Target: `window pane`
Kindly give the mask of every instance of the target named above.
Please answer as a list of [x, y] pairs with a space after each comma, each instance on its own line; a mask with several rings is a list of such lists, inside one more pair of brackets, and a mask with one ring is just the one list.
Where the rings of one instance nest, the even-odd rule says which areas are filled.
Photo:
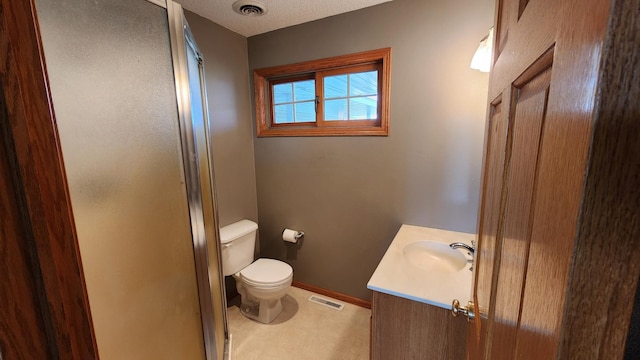
[[294, 83], [294, 101], [298, 101], [313, 100], [315, 99], [315, 80], [308, 80], [304, 81], [301, 81]]
[[335, 120], [347, 120], [348, 118], [347, 99], [339, 99], [337, 100], [326, 100], [324, 103], [324, 119], [328, 121]]
[[315, 115], [316, 117], [315, 108], [315, 101], [311, 101], [309, 102], [305, 102], [295, 103], [295, 122], [315, 122]]
[[376, 95], [378, 91], [378, 71], [371, 71], [362, 73], [350, 74], [349, 77], [350, 77], [349, 96], [370, 95]]
[[324, 97], [328, 98], [347, 97], [347, 75], [338, 75], [336, 76], [329, 76], [324, 78]]
[[274, 123], [277, 124], [286, 123], [290, 123], [294, 122], [293, 111], [293, 104], [286, 104], [282, 105], [276, 105], [274, 111]]
[[370, 96], [368, 97], [356, 97], [350, 98], [349, 120], [356, 120], [377, 119], [377, 96]]
[[273, 86], [274, 105], [275, 104], [288, 102], [292, 102], [292, 83], [285, 83], [283, 84], [278, 84]]

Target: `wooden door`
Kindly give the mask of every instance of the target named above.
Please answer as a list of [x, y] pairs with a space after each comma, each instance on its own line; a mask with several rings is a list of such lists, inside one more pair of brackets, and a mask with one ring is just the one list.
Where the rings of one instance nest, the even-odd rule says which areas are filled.
[[[31, 265], [35, 251], [30, 248], [23, 220], [20, 205], [19, 192], [14, 184], [15, 174], [12, 173], [13, 147], [7, 134], [7, 126], [1, 126], [0, 131], [0, 211], [3, 215], [0, 230], [0, 248], [2, 252], [0, 259], [0, 314], [0, 358], [18, 358], [24, 355], [25, 349], [29, 349], [32, 357], [41, 359], [52, 358], [52, 350], [49, 345], [46, 331], [45, 322], [48, 318], [40, 314], [47, 309], [41, 307], [41, 300], [38, 294], [38, 273], [33, 270]], [[0, 115], [1, 125], [5, 125], [6, 113], [4, 109], [4, 98], [0, 97]]]
[[0, 0], [0, 359], [94, 359], [98, 357], [77, 243], [74, 224], [52, 108], [50, 106], [45, 69], [39, 41], [35, 7], [31, 0]]
[[[609, 87], [615, 81], [604, 76], [607, 70], [626, 66], [630, 75], [638, 61], [638, 29], [640, 2], [635, 0], [615, 2], [610, 17], [623, 23], [607, 33], [611, 2], [607, 0], [498, 0], [496, 10], [496, 37], [489, 93], [489, 116], [486, 137], [482, 197], [479, 213], [479, 244], [473, 294], [476, 312], [468, 333], [468, 359], [552, 359], [580, 354], [580, 358], [616, 358], [621, 356], [640, 266], [633, 256], [614, 256], [603, 260], [594, 245], [617, 241], [630, 244], [630, 253], [638, 254], [638, 194], [630, 200], [618, 189], [617, 198], [628, 206], [617, 212], [621, 218], [609, 220], [625, 230], [624, 238], [607, 236], [605, 224], [598, 227], [600, 237], [593, 235], [593, 223], [599, 215], [586, 213], [589, 197], [598, 192], [601, 200], [612, 192], [600, 178], [610, 176], [625, 189], [637, 189], [633, 172], [640, 156], [628, 134], [637, 136], [640, 124], [629, 121], [627, 128], [615, 128], [626, 136], [623, 142], [611, 129], [611, 140], [624, 145], [619, 153], [606, 150], [612, 143], [601, 143], [601, 150], [618, 172], [599, 172], [590, 165], [599, 149], [591, 145], [600, 121], [620, 122], [625, 118], [605, 117], [602, 94], [609, 90], [612, 102], [622, 98], [633, 99], [633, 93]], [[597, 275], [599, 270], [608, 275], [607, 280], [619, 285], [616, 289], [629, 296], [627, 304], [622, 300], [613, 301], [615, 290], [608, 290], [605, 282], [599, 287], [585, 285], [595, 280], [584, 277], [585, 270]], [[583, 305], [602, 291], [606, 294], [601, 304], [606, 309], [591, 305], [586, 312], [568, 305], [572, 303]], [[598, 329], [590, 333], [589, 341], [574, 336], [586, 328]], [[616, 204], [597, 208], [603, 214], [609, 213]], [[594, 189], [591, 195], [584, 191], [591, 177]], [[607, 314], [619, 321], [613, 325], [607, 323]], [[607, 51], [616, 47], [622, 47], [622, 53]], [[615, 335], [607, 334], [605, 328], [614, 331]]]

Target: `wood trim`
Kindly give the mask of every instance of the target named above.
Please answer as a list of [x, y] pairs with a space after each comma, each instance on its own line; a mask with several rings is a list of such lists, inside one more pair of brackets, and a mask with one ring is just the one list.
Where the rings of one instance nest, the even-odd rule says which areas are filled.
[[269, 128], [279, 128], [277, 127], [283, 128], [300, 127], [315, 128], [317, 123], [313, 122], [297, 122], [295, 123], [271, 124]]
[[577, 231], [575, 248], [566, 298], [565, 311], [558, 359], [622, 359], [625, 352], [625, 343], [630, 322], [634, 297], [640, 274], [640, 194], [638, 183], [640, 176], [640, 102], [640, 30], [640, 0], [613, 1], [603, 53], [601, 73], [599, 78], [600, 86], [594, 119], [590, 156]]
[[358, 65], [346, 67], [335, 68], [322, 71], [318, 71], [321, 77], [341, 75], [345, 74], [354, 73], [364, 72], [376, 70], [381, 71], [381, 62], [377, 61], [375, 62]]
[[318, 294], [326, 296], [352, 304], [358, 306], [369, 309], [371, 309], [371, 302], [347, 295], [330, 290], [319, 287], [294, 280], [292, 283], [292, 286], [302, 289], [314, 292]]
[[270, 100], [266, 97], [267, 88], [270, 88], [266, 82], [266, 78], [258, 73], [259, 72], [254, 71], [253, 76], [254, 100], [254, 105], [256, 125], [256, 131], [259, 136], [267, 130], [269, 129], [269, 121], [267, 117], [267, 109], [263, 104]]
[[[324, 128], [340, 128], [352, 130], [356, 130], [364, 128], [373, 128], [379, 124], [377, 120], [329, 120], [324, 122]], [[297, 127], [302, 128], [308, 129], [312, 129], [316, 128], [316, 122], [299, 122], [297, 123], [271, 124], [271, 129], [276, 128], [288, 129]]]
[[[97, 359], [98, 355], [80, 258], [77, 239], [57, 130], [46, 74], [46, 70], [34, 0], [0, 0], [0, 72], [10, 131], [15, 150], [15, 172], [19, 181], [16, 190], [24, 194], [25, 215], [23, 222], [32, 235], [22, 240], [32, 243], [36, 250], [35, 263], [31, 265], [42, 277], [43, 316], [47, 317], [52, 326], [50, 340], [56, 347], [54, 357], [65, 359]], [[3, 223], [7, 214], [1, 214]], [[29, 349], [25, 349], [24, 354], [29, 354]]]
[[259, 137], [287, 137], [285, 136], [300, 137], [327, 136], [388, 136], [388, 131], [383, 129], [382, 127], [378, 128], [346, 128], [340, 127], [333, 128], [329, 127], [319, 128], [290, 128], [286, 129], [278, 127], [265, 130], [257, 135]]
[[324, 118], [324, 78], [318, 75], [320, 74], [318, 73], [315, 74], [316, 82], [316, 121], [314, 125], [320, 128], [324, 128], [326, 125]]
[[332, 127], [351, 128], [364, 127], [368, 126], [370, 127], [374, 127], [378, 125], [378, 120], [325, 120], [325, 128]]
[[[256, 132], [258, 137], [303, 136], [389, 136], [390, 112], [391, 47], [375, 50], [294, 64], [254, 70], [253, 74], [255, 119], [256, 123]], [[359, 65], [367, 66], [368, 65], [378, 63], [380, 92], [378, 95], [380, 104], [379, 115], [375, 126], [357, 126], [363, 124], [347, 124], [350, 126], [327, 126], [325, 121], [316, 121], [316, 127], [299, 127], [270, 126], [271, 121], [267, 116], [270, 111], [266, 105], [269, 100], [266, 95], [271, 88], [268, 80], [284, 76], [294, 76], [300, 74], [322, 72], [344, 67]], [[317, 108], [319, 113], [323, 113], [322, 100]], [[322, 86], [316, 78], [316, 89]]]
[[334, 68], [362, 64], [369, 62], [375, 62], [381, 60], [389, 60], [391, 52], [391, 48], [384, 48], [375, 50], [368, 51], [309, 61], [260, 69], [253, 72], [265, 78], [269, 78], [286, 75], [291, 75], [310, 72], [323, 71]]
[[302, 74], [292, 77], [280, 78], [270, 81], [270, 88], [273, 88], [273, 85], [281, 84], [283, 83], [296, 82], [310, 80], [315, 80], [315, 76], [312, 75], [314, 74]]

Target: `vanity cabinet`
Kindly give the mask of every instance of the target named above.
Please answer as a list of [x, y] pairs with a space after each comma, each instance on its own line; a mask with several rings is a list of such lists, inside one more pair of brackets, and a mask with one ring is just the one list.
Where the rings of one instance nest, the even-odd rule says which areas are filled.
[[371, 360], [378, 360], [430, 360], [461, 360], [465, 359], [467, 326], [466, 318], [454, 318], [447, 309], [379, 292], [373, 290], [372, 307], [371, 344]]

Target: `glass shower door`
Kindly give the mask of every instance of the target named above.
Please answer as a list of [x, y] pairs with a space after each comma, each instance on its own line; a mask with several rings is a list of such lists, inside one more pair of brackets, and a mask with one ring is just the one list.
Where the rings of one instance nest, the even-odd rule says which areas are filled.
[[223, 360], [227, 346], [226, 309], [221, 269], [206, 100], [203, 78], [202, 59], [189, 31], [180, 6], [170, 0], [35, 0], [53, 101], [58, 126], [99, 356], [103, 359], [154, 359]]
[[127, 0], [35, 0], [50, 86], [59, 132], [91, 313], [100, 359], [180, 359], [197, 360], [205, 358], [200, 301], [188, 201], [185, 185], [175, 83], [166, 6], [163, 1]]

